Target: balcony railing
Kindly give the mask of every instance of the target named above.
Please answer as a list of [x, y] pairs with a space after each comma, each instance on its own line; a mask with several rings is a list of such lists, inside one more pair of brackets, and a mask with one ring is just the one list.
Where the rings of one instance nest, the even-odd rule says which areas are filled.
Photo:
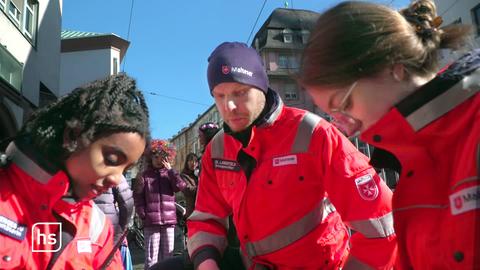
[[14, 58], [8, 51], [4, 46], [0, 45], [0, 77], [11, 85], [20, 92], [23, 75], [23, 65]]

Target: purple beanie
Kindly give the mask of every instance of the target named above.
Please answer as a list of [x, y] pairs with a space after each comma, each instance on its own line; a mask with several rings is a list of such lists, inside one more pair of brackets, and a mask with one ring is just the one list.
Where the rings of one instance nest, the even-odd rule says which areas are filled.
[[243, 43], [235, 42], [224, 42], [217, 47], [212, 53], [208, 59], [209, 63], [207, 73], [209, 87], [211, 93], [218, 84], [228, 82], [234, 82], [251, 85], [267, 94], [268, 88], [268, 78], [262, 60], [256, 50]]

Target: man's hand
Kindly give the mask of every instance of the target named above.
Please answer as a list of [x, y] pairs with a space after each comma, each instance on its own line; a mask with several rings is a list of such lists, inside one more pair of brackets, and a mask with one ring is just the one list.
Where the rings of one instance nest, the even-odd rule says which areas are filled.
[[215, 260], [211, 259], [207, 259], [201, 263], [200, 264], [197, 269], [198, 270], [220, 270]]

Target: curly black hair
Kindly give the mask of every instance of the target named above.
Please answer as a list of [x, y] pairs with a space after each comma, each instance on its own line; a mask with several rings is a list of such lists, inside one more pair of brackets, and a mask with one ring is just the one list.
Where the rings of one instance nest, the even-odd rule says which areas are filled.
[[79, 142], [84, 148], [99, 138], [120, 132], [135, 132], [141, 135], [148, 142], [150, 138], [149, 125], [149, 112], [143, 95], [137, 87], [135, 81], [124, 73], [120, 73], [103, 79], [97, 80], [75, 89], [69, 94], [55, 102], [33, 113], [16, 136], [17, 139], [28, 138], [29, 143], [39, 154], [58, 167], [63, 168], [65, 160], [78, 149], [77, 143], [64, 144], [66, 132], [69, 138], [73, 138], [74, 142]]

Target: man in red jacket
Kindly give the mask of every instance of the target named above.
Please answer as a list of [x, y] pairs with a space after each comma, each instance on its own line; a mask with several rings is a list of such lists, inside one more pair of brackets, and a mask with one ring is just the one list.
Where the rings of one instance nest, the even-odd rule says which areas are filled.
[[[209, 59], [208, 82], [217, 107], [224, 121], [224, 127], [209, 144], [202, 159], [202, 169], [195, 210], [189, 218], [189, 234], [188, 249], [196, 269], [218, 269], [218, 263], [226, 244], [225, 236], [228, 229], [228, 217], [232, 214], [244, 256], [245, 266], [250, 269], [336, 269], [340, 267], [347, 269], [389, 269], [395, 257], [396, 244], [391, 209], [391, 192], [369, 164], [367, 158], [362, 154], [335, 128], [318, 116], [302, 110], [284, 106], [278, 94], [269, 88], [267, 76], [259, 56], [255, 50], [241, 43], [223, 43], [214, 50]], [[350, 238], [345, 224], [356, 231]]]

